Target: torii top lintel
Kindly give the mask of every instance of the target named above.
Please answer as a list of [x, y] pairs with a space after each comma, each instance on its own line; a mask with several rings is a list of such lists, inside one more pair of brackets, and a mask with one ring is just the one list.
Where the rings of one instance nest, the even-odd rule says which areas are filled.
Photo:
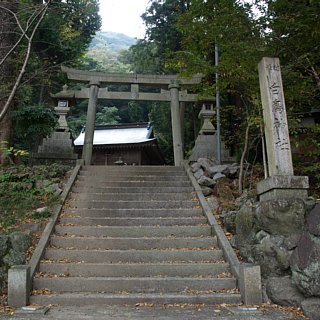
[[132, 84], [151, 85], [163, 86], [167, 86], [176, 83], [182, 86], [189, 85], [193, 85], [201, 83], [203, 76], [202, 74], [197, 74], [189, 78], [183, 78], [176, 75], [155, 75], [133, 74], [127, 73], [129, 74], [109, 73], [99, 72], [79, 70], [66, 67], [61, 67], [63, 72], [67, 73], [68, 79], [86, 83], [91, 82], [105, 84]]

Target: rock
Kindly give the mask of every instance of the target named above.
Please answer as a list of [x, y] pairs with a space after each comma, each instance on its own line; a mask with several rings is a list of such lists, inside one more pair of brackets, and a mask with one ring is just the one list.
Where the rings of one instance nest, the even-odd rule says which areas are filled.
[[253, 241], [255, 237], [256, 231], [254, 224], [254, 214], [255, 206], [245, 205], [239, 210], [235, 216], [236, 234], [236, 243], [241, 253], [248, 261], [253, 262], [252, 251]]
[[190, 167], [191, 167], [191, 171], [194, 173], [199, 170], [202, 169], [200, 164], [197, 162], [193, 163]]
[[9, 237], [6, 235], [0, 235], [0, 262], [1, 260], [1, 259], [7, 252], [9, 248]]
[[273, 302], [280, 305], [285, 306], [293, 306], [300, 307], [302, 302], [305, 298], [297, 288], [297, 287], [292, 284], [290, 277], [272, 277], [267, 279], [266, 283], [266, 287], [268, 298]]
[[310, 233], [315, 236], [319, 236], [320, 238], [320, 203], [318, 203], [309, 214], [307, 218], [307, 222], [306, 225], [309, 232]]
[[38, 213], [43, 213], [48, 211], [50, 209], [47, 207], [41, 207], [43, 208], [39, 208], [34, 211]]
[[310, 234], [306, 230], [303, 234], [298, 243], [297, 247], [294, 251], [292, 255], [290, 260], [290, 264], [292, 272], [292, 278], [294, 282], [302, 293], [307, 297], [315, 296], [320, 297], [320, 238]]
[[205, 176], [202, 176], [202, 178], [201, 176], [199, 180], [198, 178], [198, 183], [201, 187], [202, 186], [210, 187], [215, 185], [215, 181], [212, 179]]
[[7, 270], [11, 267], [15, 265], [21, 265], [25, 263], [25, 259], [26, 257], [24, 253], [11, 249], [9, 252], [3, 259], [4, 264]]
[[59, 184], [57, 183], [50, 185], [49, 189], [47, 189], [49, 192], [54, 193], [55, 196], [59, 196], [63, 191], [64, 190], [60, 189]]
[[261, 266], [261, 274], [265, 277], [272, 276], [276, 276], [287, 275], [289, 272], [289, 260], [292, 252], [291, 252], [282, 247], [283, 237], [279, 236], [273, 236], [263, 231], [257, 233], [253, 242], [254, 244], [252, 247], [252, 256], [254, 260]]
[[225, 175], [221, 173], [217, 173], [213, 176], [213, 180], [217, 181], [218, 180], [222, 178], [226, 178], [226, 175]]
[[205, 158], [199, 158], [197, 161], [198, 165], [199, 163], [201, 167], [202, 167], [204, 171], [208, 172], [210, 167], [214, 166], [215, 164], [212, 160]]
[[304, 314], [311, 320], [320, 320], [320, 299], [318, 298], [311, 298], [304, 300], [301, 304]]
[[218, 199], [214, 196], [210, 196], [212, 197], [208, 197], [207, 200], [206, 198], [207, 202], [212, 210], [215, 210], [219, 208], [219, 203]]
[[273, 235], [278, 235], [289, 236], [293, 234], [300, 234], [301, 236], [304, 227], [305, 215], [306, 212], [304, 202], [302, 199], [283, 199], [279, 200], [262, 201], [258, 203], [255, 213], [255, 217], [256, 223], [258, 229], [264, 230]]
[[13, 249], [14, 250], [23, 253], [25, 253], [28, 249], [31, 244], [31, 240], [32, 240], [30, 233], [31, 232], [14, 232], [10, 234], [9, 239], [10, 237], [11, 246]]
[[194, 176], [197, 180], [204, 175], [204, 171], [200, 168], [200, 169], [195, 172], [194, 171]]
[[232, 165], [228, 167], [229, 173], [229, 177], [232, 178], [238, 178], [240, 169], [240, 166], [236, 163], [232, 164]]
[[216, 174], [219, 173], [223, 173], [221, 174], [227, 175], [229, 172], [228, 165], [214, 165], [216, 166], [211, 166], [207, 171], [208, 175], [211, 177], [212, 177]]
[[211, 188], [207, 187], [201, 187], [203, 195], [206, 197], [210, 196], [213, 192], [213, 190]]
[[221, 215], [222, 220], [223, 218], [223, 222], [224, 226], [228, 232], [235, 234], [236, 232], [236, 219], [237, 211], [226, 211], [222, 214]]

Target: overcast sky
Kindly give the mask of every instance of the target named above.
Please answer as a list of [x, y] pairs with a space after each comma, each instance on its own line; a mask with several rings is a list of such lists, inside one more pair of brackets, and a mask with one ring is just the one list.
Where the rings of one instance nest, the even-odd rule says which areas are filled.
[[100, 0], [100, 12], [102, 19], [102, 26], [101, 31], [110, 31], [122, 33], [135, 38], [143, 38], [145, 32], [144, 25], [140, 16], [145, 10], [148, 4], [149, 0]]

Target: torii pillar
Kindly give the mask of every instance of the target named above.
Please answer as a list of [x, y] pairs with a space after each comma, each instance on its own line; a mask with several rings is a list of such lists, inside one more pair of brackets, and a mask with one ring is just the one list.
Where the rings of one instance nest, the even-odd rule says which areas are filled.
[[91, 81], [89, 85], [90, 87], [89, 95], [89, 99], [87, 111], [87, 118], [86, 123], [84, 143], [82, 155], [82, 159], [84, 160], [84, 164], [87, 165], [91, 165], [92, 159], [93, 144], [95, 125], [96, 112], [96, 108], [99, 91], [100, 83], [95, 81]]
[[180, 113], [179, 90], [179, 85], [177, 81], [173, 81], [169, 86], [170, 93], [171, 99], [171, 110], [172, 132], [173, 142], [174, 160], [175, 166], [182, 166], [183, 164], [183, 148], [182, 137], [181, 126]]

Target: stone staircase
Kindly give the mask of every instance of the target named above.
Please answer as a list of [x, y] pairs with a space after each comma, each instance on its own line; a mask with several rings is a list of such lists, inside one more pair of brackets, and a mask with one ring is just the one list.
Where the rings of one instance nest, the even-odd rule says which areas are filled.
[[46, 250], [44, 259], [40, 262], [40, 269], [33, 281], [33, 293], [31, 303], [43, 305], [51, 304], [66, 305], [99, 305], [148, 303], [157, 304], [173, 304], [178, 303], [197, 304], [240, 303], [241, 299], [235, 279], [230, 272], [230, 266], [224, 259], [222, 250], [218, 247], [216, 237], [211, 234], [212, 230], [204, 216], [195, 193], [184, 169], [175, 167], [153, 167], [131, 166], [118, 167], [102, 166], [90, 166], [82, 169], [74, 186], [50, 241], [50, 245]]

